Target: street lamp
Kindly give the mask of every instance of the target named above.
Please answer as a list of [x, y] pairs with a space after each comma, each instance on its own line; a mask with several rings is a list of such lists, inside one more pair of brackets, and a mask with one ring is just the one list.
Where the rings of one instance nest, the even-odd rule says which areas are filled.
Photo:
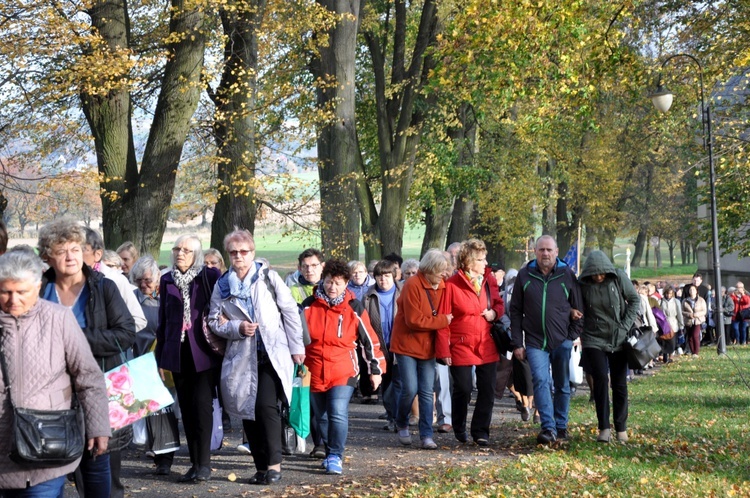
[[[681, 53], [670, 56], [661, 64], [661, 71], [673, 59], [679, 57], [685, 57], [693, 61], [699, 67], [699, 72], [701, 107], [702, 122], [704, 138], [704, 147], [707, 151], [709, 164], [710, 207], [712, 234], [712, 247], [714, 282], [714, 322], [717, 332], [717, 354], [726, 354], [726, 344], [724, 327], [721, 288], [720, 255], [718, 232], [717, 211], [715, 181], [715, 170], [713, 161], [710, 104], [704, 98], [703, 68], [697, 58], [688, 54]], [[655, 107], [662, 113], [666, 113], [672, 105], [673, 96], [661, 83], [661, 72], [657, 91], [650, 96]]]

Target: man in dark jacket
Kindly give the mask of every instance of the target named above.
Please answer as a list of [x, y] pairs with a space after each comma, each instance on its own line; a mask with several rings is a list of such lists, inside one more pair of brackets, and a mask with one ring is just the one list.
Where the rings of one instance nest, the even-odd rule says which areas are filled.
[[[572, 343], [580, 333], [580, 311], [583, 305], [577, 280], [572, 269], [558, 258], [558, 246], [550, 235], [543, 235], [536, 242], [535, 253], [536, 259], [520, 270], [516, 279], [510, 307], [511, 329], [513, 353], [518, 360], [528, 359], [533, 379], [535, 403], [539, 412], [542, 429], [536, 438], [539, 444], [548, 444], [567, 437], [567, 426], [570, 395], [569, 374], [569, 365]], [[553, 381], [555, 390], [554, 401], [551, 392]]]

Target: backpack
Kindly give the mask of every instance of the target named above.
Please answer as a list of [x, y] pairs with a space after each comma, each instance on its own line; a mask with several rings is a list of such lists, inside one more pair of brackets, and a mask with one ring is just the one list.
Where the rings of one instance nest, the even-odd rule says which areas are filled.
[[672, 329], [667, 318], [661, 309], [661, 308], [654, 306], [652, 310], [658, 329], [657, 335], [659, 340], [670, 340], [674, 337], [675, 333]]

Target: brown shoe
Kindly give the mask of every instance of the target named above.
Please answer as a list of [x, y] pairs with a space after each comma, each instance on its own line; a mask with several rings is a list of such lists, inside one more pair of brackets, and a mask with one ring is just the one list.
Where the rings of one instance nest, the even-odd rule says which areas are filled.
[[448, 433], [452, 432], [452, 425], [448, 424], [443, 424], [439, 426], [438, 431], [440, 433]]

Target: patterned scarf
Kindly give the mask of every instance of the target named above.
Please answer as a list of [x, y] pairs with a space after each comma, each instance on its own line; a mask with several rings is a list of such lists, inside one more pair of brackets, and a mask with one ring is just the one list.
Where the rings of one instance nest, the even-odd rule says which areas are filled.
[[478, 296], [481, 294], [481, 290], [482, 286], [483, 276], [481, 275], [474, 277], [467, 271], [462, 272], [472, 285], [475, 291]]
[[186, 330], [188, 330], [191, 326], [191, 312], [190, 291], [191, 283], [202, 269], [202, 267], [191, 266], [184, 274], [177, 267], [173, 267], [172, 274], [175, 284], [181, 291], [183, 302], [183, 324], [180, 343], [184, 342]]
[[334, 307], [342, 303], [346, 294], [345, 292], [341, 294], [335, 298], [330, 298], [324, 291], [321, 285], [316, 288], [315, 296], [324, 300], [330, 307]]

